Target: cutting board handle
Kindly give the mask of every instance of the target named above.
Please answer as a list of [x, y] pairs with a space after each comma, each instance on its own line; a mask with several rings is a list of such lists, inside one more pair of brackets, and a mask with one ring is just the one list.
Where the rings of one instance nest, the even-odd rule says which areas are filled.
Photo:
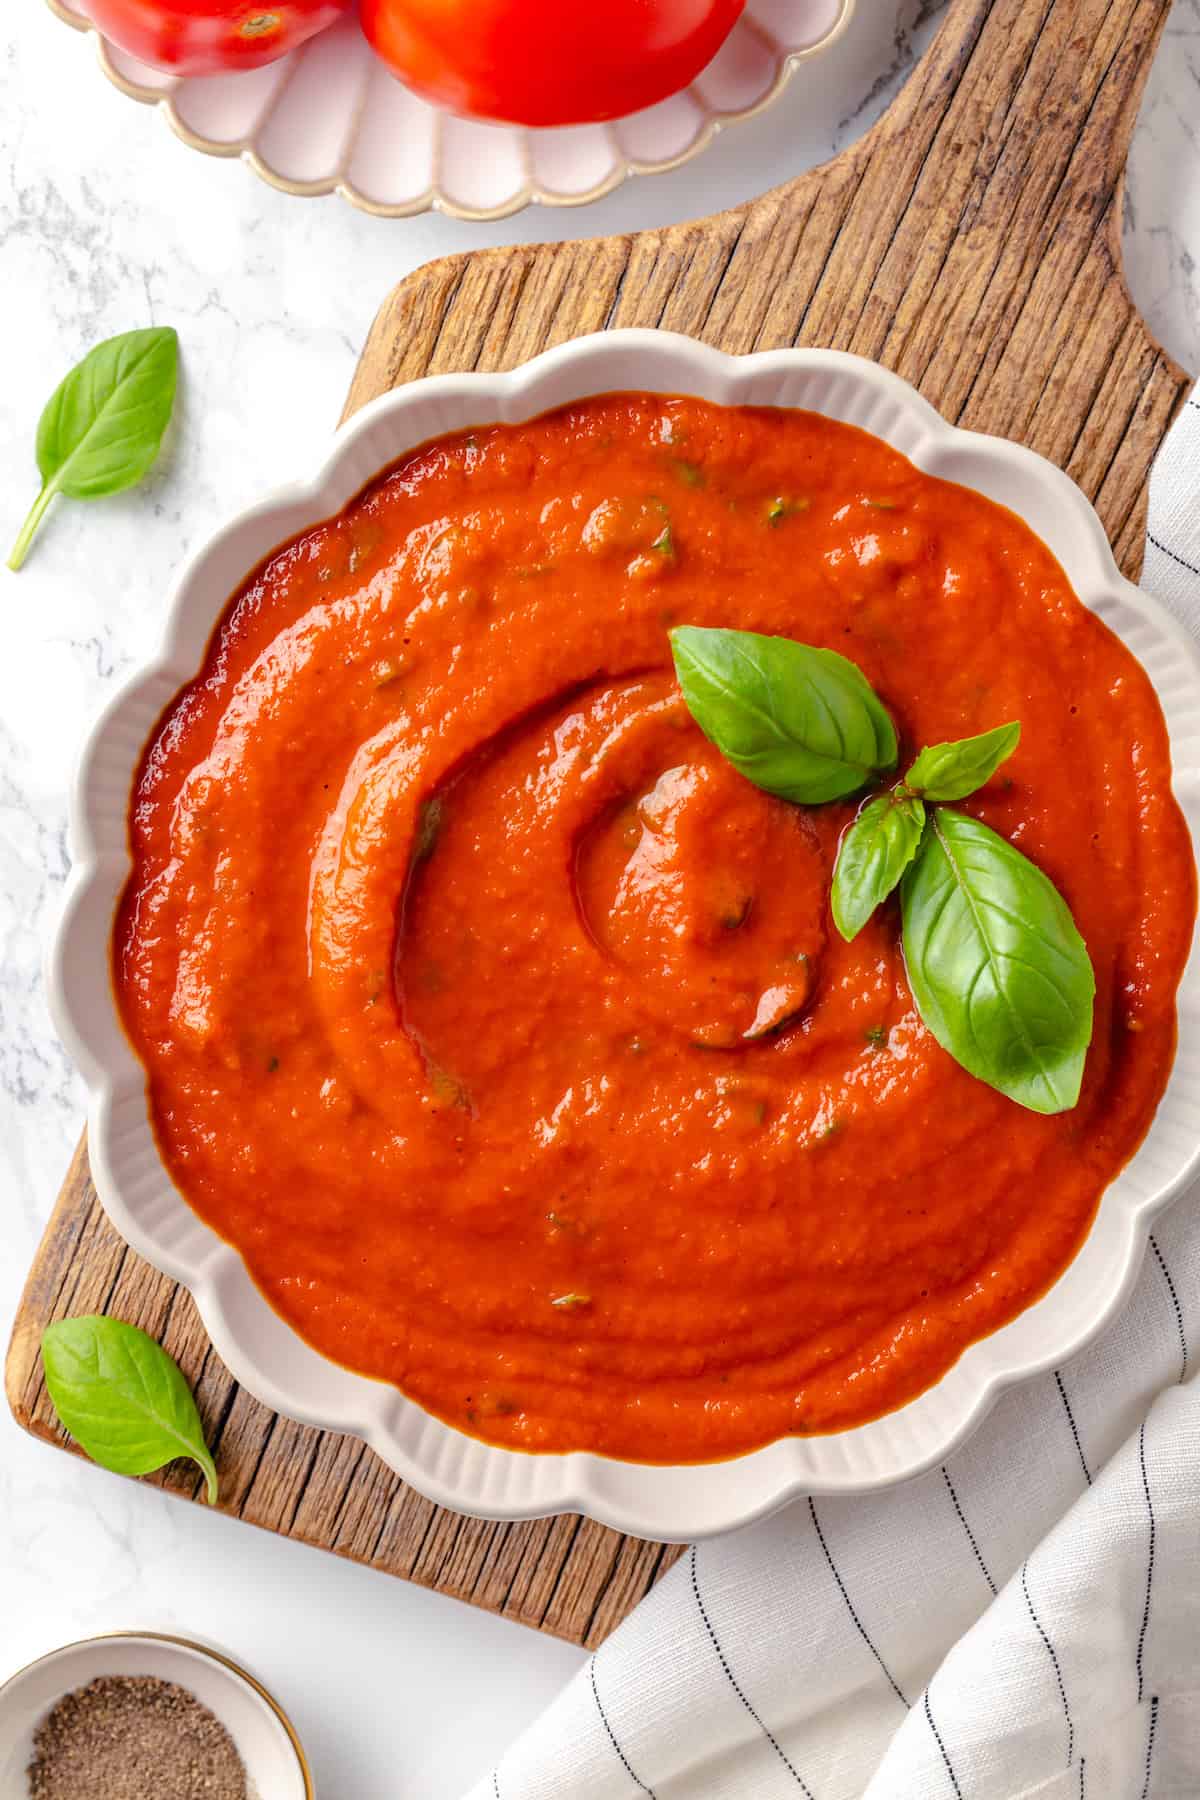
[[1019, 241], [1025, 216], [1044, 218], [1046, 196], [1053, 194], [1052, 229], [1090, 235], [1103, 223], [1109, 232], [1106, 253], [1119, 265], [1120, 203], [1125, 164], [1146, 80], [1172, 0], [952, 0], [945, 19], [922, 64], [862, 145], [868, 157], [890, 147], [900, 163], [907, 163], [918, 143], [946, 203], [952, 194], [961, 197], [961, 224], [971, 227], [984, 198], [992, 215], [1007, 219], [1015, 253], [1036, 259], [1041, 231], [1029, 242]]

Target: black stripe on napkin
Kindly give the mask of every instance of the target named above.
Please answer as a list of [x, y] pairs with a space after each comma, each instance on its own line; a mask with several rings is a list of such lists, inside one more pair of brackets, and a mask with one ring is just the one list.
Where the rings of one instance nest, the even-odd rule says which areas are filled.
[[1200, 569], [1176, 553], [1158, 539], [1151, 533], [1147, 531], [1147, 540], [1158, 550], [1187, 571], [1200, 577]]
[[1153, 1752], [1156, 1732], [1158, 1709], [1158, 1696], [1152, 1696], [1150, 1703], [1150, 1716], [1146, 1756], [1144, 1784], [1141, 1795], [1141, 1800], [1148, 1800], [1150, 1788]]
[[1092, 1477], [1085, 1457], [1076, 1423], [1066, 1390], [1059, 1371], [1055, 1369], [1054, 1374], [1060, 1398], [1065, 1411], [1084, 1476], [1088, 1485], [1092, 1485]]
[[946, 1748], [932, 1714], [928, 1686], [923, 1697], [925, 1716], [940, 1753], [955, 1794], [958, 1800], [963, 1800], [962, 1791]]
[[825, 1557], [854, 1625], [879, 1666], [901, 1704], [907, 1709], [910, 1704], [891, 1673], [860, 1619], [830, 1552], [816, 1512], [814, 1501], [810, 1496], [809, 1501], [810, 1516]]
[[997, 1595], [997, 1588], [984, 1560], [973, 1532], [966, 1518], [947, 1468], [943, 1465], [941, 1471], [956, 1512], [984, 1578], [993, 1596]]
[[1064, 1681], [1056, 1652], [1033, 1606], [1028, 1584], [1026, 1561], [1021, 1568], [1021, 1580], [1023, 1592], [1030, 1615], [1052, 1663], [1067, 1723], [1067, 1742], [1066, 1765], [1069, 1769], [1073, 1759], [1074, 1737], [1074, 1726]]
[[1176, 1320], [1181, 1352], [1180, 1383], [1186, 1379], [1189, 1356], [1182, 1309], [1176, 1288], [1164, 1257], [1155, 1237], [1151, 1233], [1149, 1243], [1167, 1286]]
[[1139, 1459], [1141, 1476], [1149, 1523], [1149, 1533], [1145, 1600], [1136, 1653], [1137, 1691], [1138, 1704], [1142, 1702], [1144, 1690], [1143, 1657], [1144, 1646], [1150, 1616], [1155, 1553], [1156, 1523], [1148, 1479], [1145, 1452], [1145, 1426], [1144, 1421], [1139, 1431]]
[[590, 1664], [591, 1689], [599, 1715], [611, 1744], [626, 1772], [642, 1794], [648, 1796], [650, 1800], [656, 1800], [653, 1790], [641, 1781], [633, 1769], [613, 1730], [601, 1701], [597, 1688], [595, 1668], [596, 1659], [594, 1654]]
[[808, 1800], [814, 1800], [811, 1792], [782, 1749], [779, 1743], [755, 1710], [735, 1678], [718, 1640], [702, 1600], [698, 1584], [696, 1548], [693, 1544], [690, 1553], [690, 1573], [693, 1592], [699, 1612], [722, 1668], [733, 1690]]

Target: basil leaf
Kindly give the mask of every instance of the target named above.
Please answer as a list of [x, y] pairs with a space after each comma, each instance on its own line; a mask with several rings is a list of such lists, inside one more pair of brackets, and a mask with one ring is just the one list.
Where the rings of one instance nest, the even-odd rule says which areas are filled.
[[37, 433], [36, 456], [43, 485], [14, 546], [7, 566], [19, 570], [49, 504], [57, 493], [84, 500], [114, 494], [139, 482], [156, 459], [173, 408], [178, 368], [178, 337], [172, 327], [131, 331], [97, 345], [64, 379], [43, 410]]
[[905, 788], [929, 801], [946, 802], [965, 798], [987, 782], [998, 767], [1015, 750], [1021, 735], [1020, 723], [1012, 722], [971, 738], [929, 746], [921, 751], [904, 780]]
[[1045, 1115], [1067, 1111], [1077, 1103], [1092, 1028], [1094, 976], [1088, 953], [1064, 900], [1047, 876], [1005, 840], [977, 820], [946, 808], [933, 812], [918, 855], [903, 879], [901, 890], [904, 951], [910, 984], [922, 1019], [940, 1045], [968, 1071], [1023, 1106]]
[[675, 668], [688, 708], [703, 732], [741, 773], [762, 789], [791, 802], [813, 805], [853, 795], [897, 761], [896, 735], [887, 712], [857, 667], [839, 654], [781, 638], [737, 631], [683, 626], [670, 632]]
[[881, 902], [894, 890], [918, 850], [925, 823], [925, 809], [921, 800], [896, 791], [874, 798], [864, 807], [842, 837], [834, 870], [831, 900], [834, 921], [844, 940], [853, 941]]
[[119, 1474], [144, 1475], [181, 1456], [195, 1461], [206, 1477], [208, 1503], [215, 1504], [218, 1492], [217, 1474], [190, 1388], [174, 1360], [145, 1331], [107, 1317], [92, 1315], [55, 1322], [44, 1330], [41, 1346], [47, 1390], [63, 1425], [96, 1463]]

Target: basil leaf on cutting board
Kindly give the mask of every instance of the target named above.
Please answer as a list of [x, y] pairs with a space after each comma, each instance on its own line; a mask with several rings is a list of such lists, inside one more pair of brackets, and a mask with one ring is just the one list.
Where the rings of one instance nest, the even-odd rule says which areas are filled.
[[1012, 722], [970, 738], [923, 748], [904, 779], [904, 788], [930, 802], [948, 802], [963, 799], [985, 784], [996, 770], [1016, 749], [1021, 733], [1020, 723]]
[[190, 1458], [206, 1476], [208, 1503], [215, 1504], [218, 1493], [217, 1475], [191, 1389], [175, 1361], [143, 1330], [107, 1317], [91, 1315], [54, 1322], [44, 1330], [41, 1346], [47, 1390], [64, 1427], [94, 1461], [115, 1473], [144, 1476], [177, 1458]]
[[849, 942], [856, 937], [881, 902], [893, 892], [918, 850], [925, 825], [925, 807], [920, 799], [894, 790], [868, 802], [842, 836], [834, 869], [831, 900], [834, 921], [841, 936]]
[[969, 1072], [1024, 1107], [1043, 1114], [1061, 1113], [1077, 1104], [1092, 1027], [1095, 980], [1088, 952], [1065, 902], [1049, 878], [1011, 844], [977, 820], [952, 810], [934, 809], [919, 852], [901, 882], [903, 947], [910, 985], [922, 1020], [940, 1045]]
[[897, 763], [897, 739], [889, 715], [857, 666], [837, 653], [781, 638], [739, 631], [682, 626], [669, 633], [675, 668], [688, 708], [699, 727], [733, 765], [755, 785], [787, 801], [810, 805], [851, 797]]
[[15, 571], [21, 566], [45, 513], [56, 493], [86, 501], [117, 493], [139, 482], [154, 463], [173, 409], [178, 373], [178, 337], [172, 327], [135, 330], [101, 342], [64, 378], [43, 411], [37, 433], [36, 458], [43, 485], [9, 556], [8, 567]]

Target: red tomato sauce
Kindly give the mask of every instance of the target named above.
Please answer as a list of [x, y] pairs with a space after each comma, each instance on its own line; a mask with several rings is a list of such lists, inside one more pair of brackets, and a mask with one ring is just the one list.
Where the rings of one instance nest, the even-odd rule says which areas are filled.
[[[928, 477], [874, 437], [814, 415], [616, 394], [516, 427], [484, 428], [416, 450], [336, 517], [280, 548], [229, 603], [199, 674], [166, 711], [145, 752], [130, 808], [133, 869], [115, 930], [114, 976], [125, 1025], [145, 1066], [161, 1154], [190, 1205], [241, 1253], [270, 1304], [326, 1356], [391, 1383], [460, 1429], [502, 1445], [663, 1461], [721, 1458], [793, 1433], [833, 1432], [898, 1407], [1046, 1289], [1079, 1249], [1102, 1193], [1146, 1133], [1174, 1056], [1175, 998], [1196, 912], [1191, 842], [1171, 793], [1166, 731], [1151, 684], [1133, 657], [1076, 598], [1048, 550], [1015, 516], [969, 490]], [[676, 622], [737, 627], [835, 648], [858, 663], [897, 721], [903, 761], [921, 746], [1020, 720], [1019, 750], [966, 806], [1044, 867], [1071, 905], [1097, 970], [1095, 1033], [1078, 1108], [1054, 1118], [1030, 1114], [965, 1073], [920, 1025], [905, 976], [894, 901], [849, 945], [829, 922], [831, 863], [855, 802], [802, 810], [765, 796], [727, 766], [687, 715], [671, 671], [667, 629]]]

